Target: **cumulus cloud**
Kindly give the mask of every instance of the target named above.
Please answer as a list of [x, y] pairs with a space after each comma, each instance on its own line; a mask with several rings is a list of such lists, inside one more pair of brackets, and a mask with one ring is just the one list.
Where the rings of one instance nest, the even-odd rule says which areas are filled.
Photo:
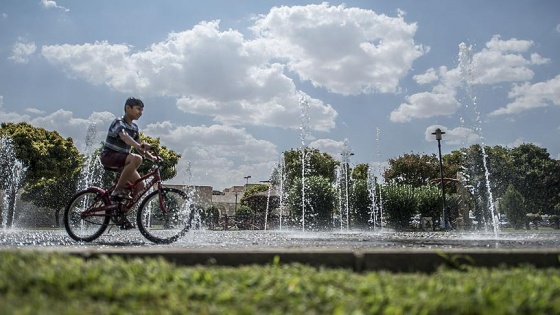
[[425, 141], [434, 141], [434, 135], [432, 134], [438, 127], [446, 134], [442, 137], [442, 141], [449, 145], [463, 145], [467, 146], [478, 142], [481, 138], [475, 130], [468, 128], [464, 127], [450, 128], [440, 125], [432, 125], [427, 127], [425, 131]]
[[318, 139], [314, 141], [312, 141], [309, 145], [309, 147], [315, 148], [322, 152], [326, 153], [332, 156], [333, 158], [338, 159], [340, 158], [340, 155], [343, 150], [344, 146], [344, 141], [338, 141], [330, 139]]
[[[298, 91], [290, 73], [332, 92], [346, 95], [351, 94], [398, 91], [399, 80], [410, 72], [413, 61], [422, 55], [425, 49], [413, 41], [417, 26], [405, 22], [402, 16], [392, 17], [377, 14], [373, 11], [342, 6], [332, 6], [325, 3], [319, 5], [275, 7], [268, 14], [257, 17], [252, 28], [254, 35], [250, 40], [237, 30], [220, 30], [218, 21], [204, 21], [188, 30], [169, 34], [166, 39], [143, 50], [138, 50], [128, 44], [114, 44], [105, 41], [78, 45], [48, 45], [42, 47], [41, 53], [49, 62], [62, 68], [69, 76], [86, 80], [95, 85], [104, 84], [118, 91], [149, 96], [164, 96], [177, 98], [177, 107], [186, 112], [212, 116], [216, 122], [232, 125], [250, 124], [288, 128], [299, 128], [299, 100], [303, 92]], [[327, 131], [335, 127], [336, 112], [331, 105], [305, 95], [309, 100], [310, 129]]]
[[[42, 46], [42, 54], [49, 62], [61, 66], [70, 76], [84, 79], [94, 84], [105, 84], [118, 91], [151, 96], [166, 96], [177, 97], [177, 107], [186, 112], [213, 116], [216, 121], [233, 125], [248, 124], [297, 128], [297, 118], [299, 114], [299, 99], [301, 92], [297, 91], [294, 82], [283, 73], [283, 66], [276, 63], [268, 63], [261, 50], [254, 48], [252, 42], [244, 40], [241, 33], [231, 30], [220, 32], [218, 21], [201, 23], [190, 30], [172, 34], [164, 41], [153, 45], [145, 51], [133, 52], [133, 47], [123, 44], [110, 44], [106, 42], [98, 42], [91, 44]], [[315, 99], [310, 99], [313, 117], [311, 127], [318, 130], [328, 130], [334, 127], [334, 121], [337, 115], [332, 106]]]
[[507, 40], [502, 40], [499, 35], [494, 35], [490, 41], [486, 43], [486, 47], [479, 52], [471, 56], [463, 50], [468, 49], [465, 44], [461, 44], [460, 48], [467, 59], [468, 67], [468, 83], [473, 84], [494, 84], [506, 82], [516, 82], [529, 80], [533, 78], [534, 73], [529, 67], [535, 65], [541, 65], [549, 62], [549, 59], [544, 58], [534, 52], [528, 56], [524, 55], [532, 47], [534, 43], [528, 40], [519, 40], [514, 38]]
[[8, 59], [13, 61], [17, 63], [21, 63], [26, 64], [29, 60], [29, 56], [36, 52], [37, 46], [33, 43], [26, 42], [26, 40], [22, 38], [19, 38], [18, 41], [14, 45], [12, 49], [12, 55]]
[[494, 116], [519, 113], [536, 108], [545, 107], [552, 105], [560, 106], [560, 74], [554, 78], [550, 80], [533, 84], [526, 83], [518, 85], [514, 85], [508, 95], [513, 101], [509, 103], [504, 107], [498, 109], [490, 113], [490, 116]]
[[[180, 163], [184, 168], [188, 168], [194, 181], [198, 183], [214, 183], [214, 185], [223, 186], [240, 180], [245, 176], [249, 175], [258, 180], [268, 180], [271, 171], [279, 158], [279, 154], [275, 145], [268, 141], [258, 139], [248, 133], [245, 129], [222, 125], [200, 126], [178, 126], [168, 121], [147, 125], [143, 132], [160, 138], [164, 144], [183, 154]], [[185, 173], [180, 176], [177, 180], [185, 179]]]
[[288, 68], [299, 75], [300, 79], [310, 81], [314, 86], [323, 87], [332, 92], [347, 95], [377, 92], [394, 92], [398, 90], [399, 80], [408, 73], [414, 60], [423, 55], [425, 49], [413, 41], [417, 27], [416, 23], [407, 24], [402, 16], [392, 17], [377, 14], [373, 11], [356, 8], [347, 8], [343, 5], [331, 6], [325, 3], [315, 5], [275, 7], [266, 15], [259, 18], [252, 29], [259, 38], [266, 43], [262, 45], [269, 51], [286, 60]]
[[[419, 92], [406, 97], [407, 102], [402, 104], [389, 115], [392, 122], [406, 122], [419, 118], [427, 118], [437, 116], [446, 116], [455, 114], [462, 104], [456, 99], [458, 90], [463, 88], [462, 82], [472, 85], [492, 85], [507, 82], [524, 82], [533, 78], [534, 73], [529, 67], [546, 64], [551, 61], [535, 53], [529, 53], [529, 49], [533, 46], [533, 41], [514, 39], [504, 40], [498, 35], [494, 35], [486, 44], [484, 48], [477, 52], [474, 48], [463, 43], [459, 44], [459, 63], [456, 68], [449, 70], [445, 67], [440, 67], [437, 71], [431, 67], [423, 74], [416, 75], [412, 78], [419, 84], [435, 84], [431, 91]], [[510, 98], [517, 98], [515, 102], [511, 103], [506, 107], [493, 112], [492, 116], [522, 110], [531, 106], [535, 107], [544, 106], [547, 102], [557, 103], [558, 93], [549, 90], [557, 85], [556, 80], [552, 80], [546, 83], [537, 84], [531, 88], [528, 84], [516, 86], [510, 93]], [[534, 99], [540, 100], [535, 104]]]
[[51, 9], [58, 9], [62, 10], [66, 12], [69, 12], [70, 10], [62, 6], [57, 5], [56, 1], [50, 0], [41, 0], [41, 3], [44, 8]]

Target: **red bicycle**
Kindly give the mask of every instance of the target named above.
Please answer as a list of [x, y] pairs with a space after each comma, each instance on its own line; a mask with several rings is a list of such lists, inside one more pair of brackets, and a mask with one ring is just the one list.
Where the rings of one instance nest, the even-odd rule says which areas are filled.
[[128, 183], [126, 188], [135, 191], [136, 185], [142, 181], [146, 184], [144, 190], [137, 192], [132, 200], [113, 201], [109, 198], [116, 185], [122, 169], [104, 168], [117, 173], [112, 187], [105, 190], [99, 187], [91, 186], [84, 190], [76, 193], [67, 206], [64, 213], [64, 223], [66, 231], [71, 238], [80, 242], [90, 242], [101, 236], [109, 226], [122, 226], [126, 223], [130, 224], [127, 218], [136, 204], [141, 201], [137, 211], [136, 220], [137, 226], [143, 236], [152, 242], [158, 244], [168, 244], [174, 242], [185, 234], [191, 226], [194, 212], [194, 207], [185, 191], [179, 189], [163, 186], [160, 173], [161, 162], [158, 150], [152, 149], [156, 158], [150, 171], [133, 183]]

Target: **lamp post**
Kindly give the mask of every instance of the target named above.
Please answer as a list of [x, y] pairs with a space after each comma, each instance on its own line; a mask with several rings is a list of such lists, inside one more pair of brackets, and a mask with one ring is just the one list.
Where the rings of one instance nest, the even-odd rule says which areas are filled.
[[448, 228], [448, 221], [446, 207], [445, 190], [444, 181], [443, 168], [441, 150], [441, 145], [442, 135], [446, 133], [439, 128], [438, 128], [431, 134], [435, 135], [436, 139], [438, 143], [439, 161], [440, 170], [441, 184], [442, 195], [443, 217], [445, 230], [449, 229]]
[[246, 184], [248, 184], [248, 182], [251, 177], [249, 174], [248, 176], [243, 177], [246, 179]]

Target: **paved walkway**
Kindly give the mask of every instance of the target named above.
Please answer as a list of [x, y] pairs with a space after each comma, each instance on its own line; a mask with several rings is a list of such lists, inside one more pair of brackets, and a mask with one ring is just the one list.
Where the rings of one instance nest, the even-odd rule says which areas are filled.
[[95, 257], [99, 255], [116, 255], [130, 257], [162, 257], [179, 265], [222, 265], [235, 266], [253, 264], [268, 264], [277, 259], [284, 263], [301, 263], [317, 266], [352, 269], [359, 272], [378, 270], [401, 271], [432, 271], [442, 265], [459, 266], [470, 265], [496, 267], [501, 265], [510, 266], [529, 264], [539, 267], [560, 267], [560, 231], [523, 231], [508, 233], [501, 233], [497, 236], [491, 233], [425, 232], [355, 231], [315, 232], [289, 231], [192, 231], [172, 245], [154, 245], [145, 240], [137, 230], [125, 231], [110, 231], [94, 242], [83, 244], [72, 241], [63, 230], [16, 230], [0, 231], [0, 249], [40, 250], [64, 252], [86, 257]]

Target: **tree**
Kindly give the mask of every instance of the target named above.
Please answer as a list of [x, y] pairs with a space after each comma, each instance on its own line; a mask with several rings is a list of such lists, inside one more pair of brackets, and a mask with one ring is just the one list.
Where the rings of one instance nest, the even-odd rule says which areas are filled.
[[[48, 131], [42, 128], [37, 128], [26, 122], [19, 123], [1, 123], [0, 136], [12, 138], [16, 158], [22, 162], [26, 169], [22, 196], [24, 200], [32, 202], [38, 206], [53, 209], [59, 208], [67, 203], [73, 194], [68, 194], [68, 190], [75, 189], [75, 179], [82, 163], [83, 159], [74, 145], [72, 138], [63, 138], [55, 131]], [[9, 209], [12, 214], [13, 209]]]
[[514, 186], [510, 184], [507, 189], [501, 201], [500, 206], [506, 215], [510, 223], [514, 229], [521, 229], [524, 225], [527, 214], [524, 203], [523, 197], [521, 193], [516, 190]]
[[362, 227], [368, 226], [371, 217], [372, 205], [373, 201], [370, 195], [368, 188], [367, 179], [363, 179], [359, 178], [361, 179], [354, 180], [350, 193], [350, 202], [353, 216], [352, 220], [355, 226]]
[[[317, 149], [306, 149], [305, 152], [306, 162], [305, 169], [306, 171], [305, 176], [321, 176], [333, 183], [335, 179], [335, 169], [339, 164], [339, 162], [335, 160], [327, 153], [322, 153]], [[287, 184], [290, 186], [293, 182], [295, 178], [301, 178], [302, 174], [302, 151], [293, 149], [284, 152], [284, 159]]]
[[[165, 181], [171, 179], [175, 177], [177, 173], [176, 165], [181, 157], [181, 155], [174, 151], [169, 149], [165, 146], [161, 146], [160, 138], [153, 138], [142, 133], [140, 134], [141, 141], [146, 142], [158, 149], [158, 154], [162, 157], [163, 161], [160, 171], [161, 172], [162, 180]], [[143, 163], [141, 167], [138, 170], [140, 174], [144, 174], [149, 171], [150, 163]]]
[[417, 201], [415, 197], [414, 188], [412, 185], [396, 184], [388, 184], [382, 187], [383, 204], [388, 224], [398, 230], [402, 230], [408, 228], [412, 217], [417, 213]]
[[402, 184], [410, 185], [414, 187], [418, 187], [429, 184], [432, 180], [440, 177], [439, 166], [439, 161], [435, 154], [431, 155], [420, 155], [410, 153], [412, 154], [404, 154], [404, 155], [394, 159], [389, 159], [389, 167], [383, 174], [384, 178], [387, 183]]
[[441, 193], [440, 189], [436, 186], [432, 185], [425, 185], [427, 186], [417, 187], [416, 192], [417, 208], [420, 215], [424, 217], [428, 217], [437, 218], [441, 215], [442, 209]]
[[327, 229], [332, 227], [331, 223], [336, 201], [336, 192], [331, 182], [325, 177], [314, 175], [306, 178], [305, 197], [303, 201], [302, 186], [302, 182], [301, 178], [295, 178], [292, 186], [290, 186], [288, 197], [288, 204], [293, 217], [298, 221], [305, 225], [306, 229], [316, 230]]
[[530, 212], [535, 213], [551, 214], [556, 204], [560, 203], [560, 164], [558, 161], [551, 159], [547, 150], [532, 144], [523, 144], [511, 150], [511, 162], [512, 166], [510, 170], [512, 178], [510, 183], [523, 195], [526, 204], [531, 205], [531, 209], [526, 210]]

